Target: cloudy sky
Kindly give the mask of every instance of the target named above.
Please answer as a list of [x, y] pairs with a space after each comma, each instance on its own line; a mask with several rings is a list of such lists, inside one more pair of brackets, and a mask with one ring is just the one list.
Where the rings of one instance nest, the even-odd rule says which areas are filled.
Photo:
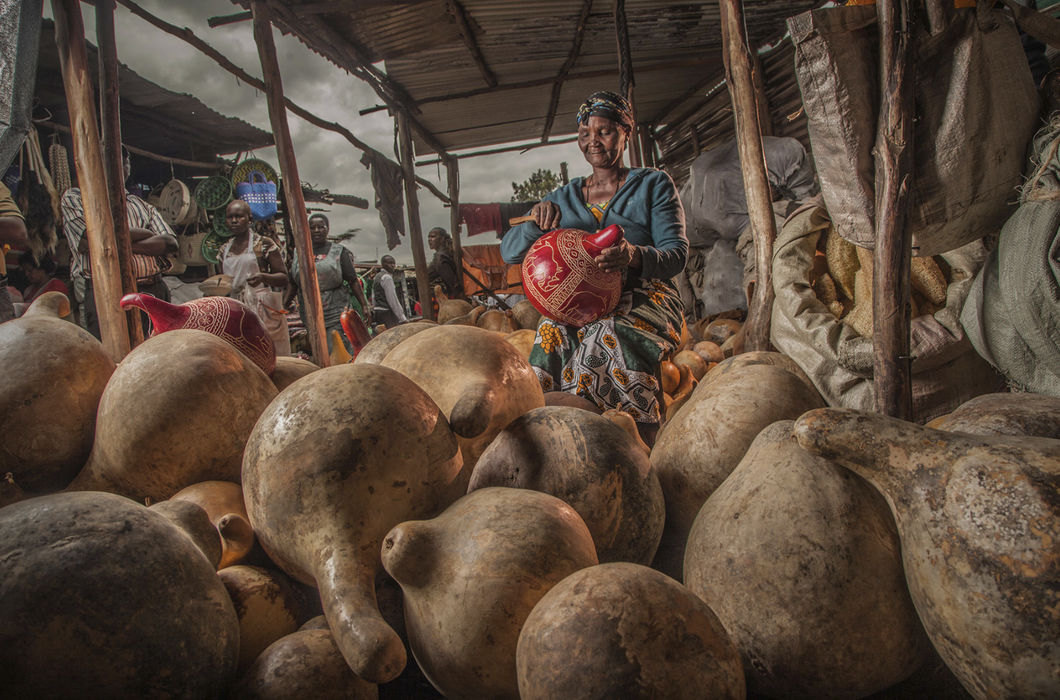
[[[222, 114], [238, 117], [271, 132], [264, 94], [244, 84], [188, 44], [157, 29], [118, 5], [115, 17], [119, 60], [142, 76], [170, 90], [192, 94]], [[314, 53], [295, 38], [274, 33], [285, 93], [291, 100], [324, 119], [341, 124], [370, 145], [394, 158], [394, 121], [383, 111], [360, 117], [359, 110], [380, 104], [373, 89]], [[288, 118], [301, 180], [334, 192], [357, 195], [371, 201], [375, 200], [368, 172], [359, 162], [361, 153], [338, 134], [324, 131], [290, 113]], [[540, 167], [559, 172], [559, 162], [566, 161], [573, 177], [585, 169], [584, 160], [573, 143], [529, 151], [478, 157], [460, 163], [462, 202], [508, 201], [512, 194], [511, 182], [520, 182]], [[208, 17], [235, 13], [242, 9], [227, 0], [142, 0], [137, 4], [172, 24], [189, 28], [250, 74], [262, 75], [250, 21], [210, 28], [206, 22]], [[333, 233], [360, 228], [351, 246], [358, 260], [371, 260], [387, 252], [384, 235], [374, 206], [366, 210], [337, 205], [328, 212]], [[418, 191], [424, 233], [437, 224], [449, 229], [449, 212], [434, 195], [422, 188]], [[417, 174], [446, 191], [446, 171], [440, 166], [417, 167]], [[81, 4], [88, 40], [95, 44], [94, 6]], [[406, 240], [391, 252], [401, 264], [412, 264], [411, 247]], [[263, 149], [252, 154], [278, 166], [275, 149]], [[468, 239], [471, 244], [496, 241], [489, 234]], [[45, 2], [45, 16], [51, 17], [50, 3]]]

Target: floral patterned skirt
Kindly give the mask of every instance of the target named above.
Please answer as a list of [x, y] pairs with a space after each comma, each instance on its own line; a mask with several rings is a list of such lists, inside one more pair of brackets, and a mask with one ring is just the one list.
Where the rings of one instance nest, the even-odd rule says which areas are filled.
[[677, 288], [667, 280], [633, 280], [627, 283], [616, 309], [602, 318], [579, 328], [542, 318], [529, 359], [545, 391], [563, 391], [584, 397], [603, 409], [616, 408], [632, 415], [636, 421], [644, 423], [661, 423], [659, 363], [680, 343], [683, 308]]

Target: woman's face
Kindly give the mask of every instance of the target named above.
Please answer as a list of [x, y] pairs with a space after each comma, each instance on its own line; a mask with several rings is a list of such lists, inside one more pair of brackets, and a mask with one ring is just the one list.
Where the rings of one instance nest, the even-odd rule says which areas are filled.
[[246, 234], [249, 230], [250, 224], [250, 214], [249, 207], [241, 201], [235, 201], [230, 203], [226, 210], [226, 222], [227, 226], [232, 233], [238, 235]]
[[444, 238], [438, 231], [431, 231], [428, 235], [428, 245], [431, 250], [439, 250], [442, 246]]
[[309, 220], [309, 228], [312, 242], [318, 246], [326, 242], [329, 231], [329, 225], [327, 221], [319, 217], [316, 217]]
[[596, 116], [590, 116], [586, 122], [579, 125], [578, 132], [578, 145], [588, 163], [595, 168], [616, 168], [620, 166], [626, 143], [626, 132], [618, 123], [606, 117]]

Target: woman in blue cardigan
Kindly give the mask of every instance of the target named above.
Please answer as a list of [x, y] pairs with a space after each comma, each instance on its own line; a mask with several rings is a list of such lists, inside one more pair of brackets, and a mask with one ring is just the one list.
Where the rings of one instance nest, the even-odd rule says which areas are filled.
[[502, 237], [501, 252], [506, 263], [520, 263], [532, 243], [547, 231], [557, 228], [574, 228], [592, 232], [619, 223], [626, 233], [620, 244], [604, 250], [595, 260], [604, 271], [621, 270], [625, 283], [618, 307], [606, 316], [579, 329], [542, 318], [530, 359], [545, 391], [565, 391], [585, 397], [603, 409], [617, 408], [632, 415], [650, 445], [661, 421], [660, 399], [661, 393], [660, 364], [680, 342], [683, 308], [673, 278], [684, 269], [688, 250], [683, 209], [672, 179], [664, 172], [649, 168], [625, 168], [622, 158], [635, 124], [628, 100], [612, 92], [597, 92], [590, 96], [578, 111], [578, 144], [593, 173], [552, 192], [530, 210], [534, 220], [512, 228]]

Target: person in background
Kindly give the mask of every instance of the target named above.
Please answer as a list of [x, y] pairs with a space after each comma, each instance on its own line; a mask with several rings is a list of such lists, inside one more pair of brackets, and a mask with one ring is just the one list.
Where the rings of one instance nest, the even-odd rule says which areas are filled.
[[581, 328], [567, 326], [544, 316], [539, 324], [536, 341], [529, 359], [545, 391], [564, 391], [585, 397], [603, 409], [616, 408], [632, 415], [645, 442], [652, 445], [661, 420], [661, 363], [679, 344], [684, 309], [672, 278], [684, 269], [688, 253], [684, 212], [672, 179], [665, 172], [650, 168], [626, 168], [622, 158], [634, 128], [633, 109], [624, 97], [607, 91], [594, 93], [581, 105], [577, 115], [578, 145], [593, 172], [586, 178], [578, 178], [550, 193], [530, 210], [535, 221], [518, 225], [505, 234], [499, 246], [505, 263], [519, 264], [532, 244], [546, 232], [558, 227], [597, 231], [612, 224], [622, 225], [625, 235], [619, 244], [603, 250], [595, 261], [603, 271], [621, 271], [624, 284], [618, 306], [613, 312]]
[[384, 255], [381, 259], [382, 268], [375, 277], [373, 287], [373, 301], [375, 316], [378, 322], [384, 324], [388, 329], [407, 322], [404, 304], [404, 292], [402, 286], [396, 283], [395, 276], [396, 272], [396, 261], [391, 255]]
[[23, 251], [19, 257], [19, 264], [30, 284], [22, 291], [23, 301], [22, 313], [37, 298], [48, 291], [58, 291], [69, 297], [71, 296], [69, 290], [64, 282], [54, 277], [57, 267], [56, 263], [49, 255], [45, 255], [39, 262], [34, 254], [30, 251]]
[[[162, 278], [162, 273], [172, 266], [167, 256], [177, 252], [177, 238], [156, 208], [139, 197], [126, 192], [126, 210], [132, 250], [132, 265], [139, 292], [150, 294], [167, 302], [171, 300], [169, 289]], [[86, 329], [97, 338], [101, 336], [93, 288], [84, 209], [80, 188], [70, 188], [62, 195], [61, 206], [64, 233], [71, 251], [71, 276], [80, 275], [85, 279], [85, 295], [83, 310]], [[129, 153], [122, 147], [125, 180], [132, 174]], [[150, 321], [146, 313], [141, 314], [145, 337], [150, 331]]]
[[283, 295], [280, 290], [285, 289], [288, 283], [287, 269], [281, 257], [278, 244], [270, 237], [255, 234], [251, 229], [251, 209], [245, 201], [237, 199], [229, 203], [226, 209], [226, 223], [233, 236], [217, 251], [223, 274], [232, 276], [232, 289], [229, 296], [238, 299], [254, 310], [272, 339], [278, 356], [291, 355], [291, 348]]
[[428, 268], [428, 275], [431, 288], [440, 285], [447, 298], [454, 299], [464, 298], [464, 295], [454, 254], [452, 238], [444, 228], [434, 227], [428, 234], [428, 246], [435, 251], [433, 258]]
[[[27, 230], [22, 213], [15, 203], [7, 186], [0, 182], [0, 259], [5, 256], [4, 245], [19, 249], [23, 249], [28, 246]], [[0, 323], [9, 320], [15, 316], [15, 312], [12, 300], [7, 289], [6, 264], [0, 264]]]
[[[332, 330], [337, 330], [348, 352], [352, 352], [352, 347], [341, 326], [341, 313], [349, 307], [349, 296], [346, 285], [352, 290], [363, 310], [369, 308], [362, 286], [354, 268], [353, 254], [343, 246], [328, 240], [330, 226], [328, 218], [322, 213], [313, 213], [308, 221], [319, 288], [329, 353], [333, 350]], [[295, 252], [292, 267], [292, 274], [285, 297], [286, 306], [290, 304], [299, 289], [299, 255]], [[304, 323], [306, 308], [304, 301], [299, 304]], [[370, 325], [371, 313], [364, 316], [366, 325]]]

